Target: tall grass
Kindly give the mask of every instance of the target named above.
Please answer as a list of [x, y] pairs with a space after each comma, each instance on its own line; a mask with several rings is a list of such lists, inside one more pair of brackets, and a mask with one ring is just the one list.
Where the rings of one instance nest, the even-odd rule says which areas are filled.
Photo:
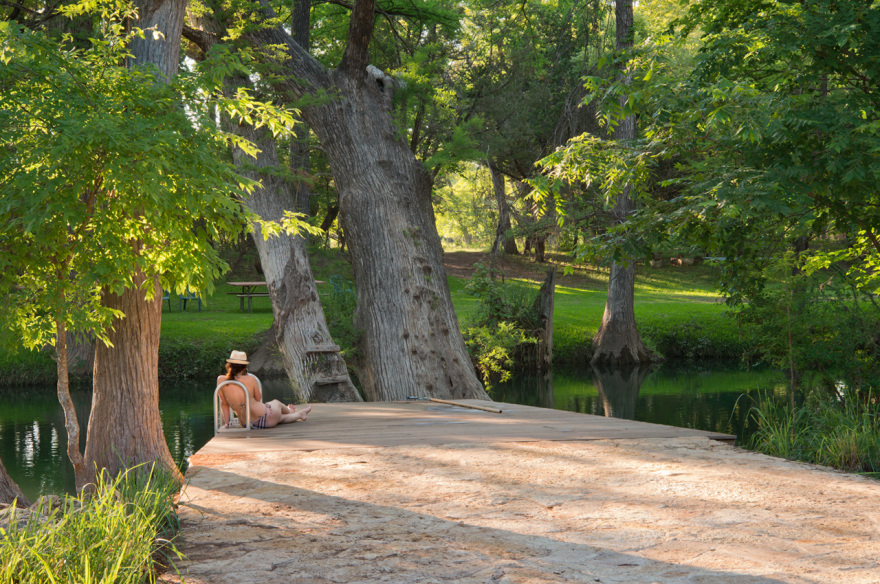
[[173, 560], [180, 557], [170, 538], [178, 530], [173, 500], [180, 487], [165, 473], [140, 466], [132, 469], [111, 480], [99, 480], [92, 493], [65, 497], [59, 507], [53, 507], [44, 499], [27, 511], [12, 509], [13, 517], [5, 530], [0, 527], [0, 584], [59, 583], [96, 584], [102, 583], [137, 584], [156, 581], [157, 572], [173, 566]]
[[750, 442], [749, 448], [771, 455], [829, 466], [848, 472], [864, 473], [876, 476], [880, 473], [880, 405], [871, 400], [860, 399], [854, 392], [844, 392], [836, 396], [824, 394], [811, 393], [803, 405], [794, 408], [765, 399], [760, 400], [751, 410], [751, 420], [758, 426]]

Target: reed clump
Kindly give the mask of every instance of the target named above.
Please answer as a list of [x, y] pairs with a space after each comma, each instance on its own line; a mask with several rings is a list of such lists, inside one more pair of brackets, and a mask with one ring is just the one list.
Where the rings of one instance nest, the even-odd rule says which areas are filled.
[[172, 541], [178, 529], [175, 501], [180, 487], [171, 477], [155, 468], [141, 466], [132, 468], [113, 479], [100, 478], [95, 485], [78, 496], [44, 497], [27, 509], [8, 508], [0, 524], [0, 584], [62, 583], [93, 584], [106, 583], [129, 584], [155, 582], [158, 574], [174, 568], [174, 561], [181, 558]]
[[811, 393], [800, 406], [783, 405], [770, 399], [762, 399], [751, 409], [750, 418], [758, 426], [750, 441], [750, 448], [770, 455], [828, 466], [848, 472], [861, 473], [880, 478], [880, 405], [872, 395], [865, 396], [851, 391], [841, 391], [837, 396], [824, 393]]

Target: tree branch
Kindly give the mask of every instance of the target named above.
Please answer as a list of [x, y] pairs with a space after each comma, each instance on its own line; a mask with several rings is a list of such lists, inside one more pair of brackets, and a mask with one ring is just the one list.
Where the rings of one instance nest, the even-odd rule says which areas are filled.
[[203, 53], [207, 54], [212, 47], [219, 42], [219, 38], [214, 34], [201, 30], [196, 29], [184, 24], [182, 30], [182, 36], [197, 46]]
[[[287, 91], [293, 98], [298, 99], [306, 95], [314, 94], [322, 90], [329, 90], [331, 86], [327, 73], [323, 66], [302, 47], [280, 26], [270, 26], [266, 25], [255, 30], [245, 32], [243, 36], [257, 48], [276, 46], [284, 46], [285, 57], [281, 60], [273, 59], [285, 72], [283, 81], [272, 83], [282, 92]], [[261, 16], [264, 21], [274, 19], [276, 15], [267, 0], [250, 0], [255, 9], [255, 13]]]
[[351, 17], [346, 48], [338, 69], [345, 75], [356, 82], [363, 82], [365, 75], [365, 71], [369, 61], [368, 48], [373, 28], [376, 0], [355, 0], [354, 6]]

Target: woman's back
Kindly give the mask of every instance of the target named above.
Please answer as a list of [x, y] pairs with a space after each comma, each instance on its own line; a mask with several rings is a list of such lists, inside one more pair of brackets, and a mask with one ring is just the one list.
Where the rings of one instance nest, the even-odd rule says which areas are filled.
[[243, 424], [246, 416], [245, 393], [237, 383], [228, 383], [228, 381], [235, 381], [245, 386], [247, 390], [247, 397], [250, 401], [250, 415], [252, 421], [266, 414], [266, 408], [262, 401], [262, 397], [259, 385], [255, 377], [244, 371], [230, 380], [224, 375], [218, 376], [217, 385], [227, 382], [220, 390], [221, 402], [225, 401]]

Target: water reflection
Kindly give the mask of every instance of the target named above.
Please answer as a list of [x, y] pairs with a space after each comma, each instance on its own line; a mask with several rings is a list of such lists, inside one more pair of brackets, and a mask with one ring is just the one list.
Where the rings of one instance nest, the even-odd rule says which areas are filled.
[[638, 397], [641, 386], [650, 370], [648, 365], [614, 369], [603, 366], [592, 366], [593, 381], [602, 404], [605, 416], [627, 419], [635, 419]]
[[[9, 473], [29, 499], [33, 499], [42, 494], [75, 491], [73, 471], [66, 454], [67, 436], [62, 409], [58, 403], [55, 388], [51, 386], [0, 388], [0, 458]], [[190, 383], [185, 385], [163, 384], [160, 388], [160, 410], [164, 433], [172, 456], [181, 469], [185, 469], [187, 458], [205, 444], [213, 435], [213, 428], [211, 399], [213, 388]], [[91, 404], [91, 393], [89, 387], [72, 390], [72, 396], [81, 427], [81, 450], [85, 448], [86, 431]], [[283, 385], [269, 383], [266, 391], [267, 399], [289, 397], [290, 393], [283, 390]]]
[[556, 367], [551, 378], [540, 375], [522, 375], [493, 388], [490, 394], [495, 400], [605, 416], [610, 416], [737, 435], [741, 442], [746, 440], [753, 430], [748, 421], [748, 413], [757, 395], [786, 396], [784, 374], [769, 368], [744, 370], [733, 364], [712, 363], [701, 366], [678, 366], [666, 364], [653, 368], [636, 368], [624, 371], [569, 367]]

